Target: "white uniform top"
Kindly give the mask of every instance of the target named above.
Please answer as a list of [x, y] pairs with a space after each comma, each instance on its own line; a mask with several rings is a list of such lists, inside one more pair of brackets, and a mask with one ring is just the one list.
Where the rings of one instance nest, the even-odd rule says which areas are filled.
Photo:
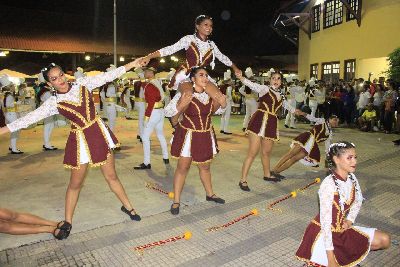
[[[276, 96], [279, 101], [282, 97], [280, 93], [274, 90], [269, 86], [265, 85], [262, 85], [252, 82], [249, 80], [245, 78], [243, 82], [246, 86], [250, 87], [250, 89], [258, 93], [260, 98], [266, 94], [271, 90]], [[294, 113], [296, 109], [289, 104], [287, 100], [283, 100], [282, 103], [282, 107], [287, 110], [291, 113]]]
[[118, 68], [95, 76], [78, 78], [75, 82], [71, 84], [70, 90], [66, 93], [56, 94], [56, 96], [52, 96], [48, 99], [39, 107], [35, 110], [29, 113], [25, 116], [7, 125], [11, 133], [23, 128], [26, 128], [30, 125], [50, 116], [57, 114], [59, 114], [57, 107], [57, 103], [66, 101], [75, 103], [79, 104], [81, 99], [80, 98], [80, 87], [84, 85], [87, 90], [91, 91], [101, 86], [107, 82], [110, 82], [119, 77], [126, 72], [125, 68], [126, 67], [122, 66]]
[[[180, 50], [184, 49], [186, 50], [190, 47], [191, 43], [195, 43], [200, 53], [200, 62], [207, 51], [211, 48], [213, 55], [213, 63], [215, 57], [220, 61], [227, 66], [232, 66], [232, 62], [226, 55], [222, 54], [214, 42], [209, 40], [203, 41], [194, 35], [187, 35], [182, 37], [179, 41], [172, 45], [163, 48], [158, 50], [162, 57], [170, 55], [175, 53]], [[211, 65], [212, 69], [214, 67]]]
[[46, 91], [46, 92], [42, 94], [40, 98], [41, 102], [44, 102], [52, 96], [52, 93], [50, 91]]
[[107, 88], [106, 98], [107, 97], [114, 97], [118, 96], [116, 94], [116, 89], [114, 85], [115, 84], [109, 84]]
[[[332, 223], [332, 205], [334, 197], [334, 193], [337, 191], [332, 175], [328, 175], [323, 181], [318, 192], [320, 201], [320, 217], [321, 229], [323, 236], [325, 248], [327, 250], [334, 250], [332, 239], [331, 225]], [[362, 204], [363, 198], [359, 184], [357, 179], [354, 174], [350, 174], [355, 182], [356, 190], [357, 190], [354, 202], [352, 206], [346, 219], [354, 222], [358, 214]], [[353, 181], [348, 177], [346, 181], [336, 179], [338, 184], [339, 191], [341, 194], [340, 199], [343, 201], [347, 201], [350, 197], [352, 190]], [[340, 208], [343, 210], [343, 207]]]

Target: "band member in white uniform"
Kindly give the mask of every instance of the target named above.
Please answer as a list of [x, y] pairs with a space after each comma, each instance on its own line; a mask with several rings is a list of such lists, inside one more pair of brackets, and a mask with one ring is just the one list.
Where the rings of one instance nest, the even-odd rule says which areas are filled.
[[117, 114], [116, 103], [117, 105], [116, 85], [112, 82], [110, 83], [109, 83], [106, 89], [105, 94], [104, 105], [109, 126], [112, 131], [115, 132], [114, 130], [116, 121]]
[[[138, 131], [137, 138], [141, 143], [142, 141], [143, 132], [144, 126], [145, 108], [145, 104], [144, 93], [142, 85], [142, 81], [139, 80], [134, 83], [134, 97], [135, 105], [134, 103], [135, 108], [138, 112]], [[144, 79], [143, 73], [141, 69], [137, 69], [134, 71], [136, 71], [140, 79]]]
[[[18, 107], [19, 103], [17, 103], [15, 96], [14, 98], [14, 93], [15, 89], [13, 84], [9, 81], [8, 82], [4, 82], [3, 86], [6, 86], [3, 88], [4, 96], [3, 103], [2, 103], [4, 115], [5, 117], [5, 122], [8, 124], [18, 119]], [[19, 136], [20, 132], [19, 130], [10, 134], [10, 143], [9, 150], [11, 154], [21, 154], [25, 152], [23, 152], [17, 148], [17, 140]]]
[[132, 80], [128, 80], [126, 84], [124, 85], [124, 89], [121, 95], [121, 102], [123, 101], [125, 104], [126, 109], [125, 114], [125, 118], [128, 120], [132, 120], [132, 118], [130, 115], [132, 109], [131, 98], [131, 92], [133, 89]]
[[[51, 145], [50, 139], [51, 135], [52, 132], [55, 125], [55, 115], [51, 115], [51, 116], [44, 118], [43, 120], [44, 128], [43, 126], [44, 141], [43, 150], [48, 151], [53, 150], [57, 150], [57, 148]], [[38, 91], [38, 96], [40, 100], [41, 104], [42, 104], [48, 99], [52, 96], [52, 91], [47, 87], [48, 86], [43, 84], [43, 85], [39, 92]]]
[[231, 72], [232, 71], [228, 70], [224, 73], [224, 81], [223, 79], [222, 84], [220, 87], [221, 92], [225, 95], [226, 95], [226, 102], [227, 104], [225, 110], [222, 114], [221, 118], [220, 133], [227, 134], [227, 135], [232, 134], [232, 133], [228, 131], [228, 129], [231, 113], [232, 106], [233, 102], [232, 95], [232, 88], [233, 82], [231, 78]]
[[[296, 91], [295, 93], [296, 88], [292, 83], [290, 75], [288, 78], [287, 76], [287, 80], [289, 79], [288, 83], [290, 83], [290, 84], [286, 89], [286, 90], [285, 94], [289, 105], [293, 107], [295, 110], [296, 106], [296, 102], [295, 97]], [[290, 112], [288, 112], [286, 116], [284, 127], [294, 129], [296, 128], [295, 121], [295, 114]]]
[[[248, 86], [243, 85], [239, 90], [240, 94], [242, 94], [245, 98], [246, 113], [244, 118], [242, 131], [246, 131], [249, 121], [251, 117], [257, 109], [258, 107], [258, 94], [250, 89]], [[249, 67], [245, 69], [245, 74], [246, 76], [249, 80], [254, 81], [254, 75], [251, 68]]]
[[144, 126], [142, 138], [144, 155], [144, 162], [133, 168], [137, 170], [151, 169], [150, 158], [150, 137], [155, 129], [162, 151], [163, 159], [164, 164], [169, 164], [169, 157], [167, 143], [163, 131], [165, 114], [164, 113], [164, 92], [160, 80], [155, 79], [156, 66], [158, 65], [158, 60], [152, 59], [147, 66], [143, 68], [146, 81], [142, 82], [143, 92], [144, 90], [144, 96], [147, 106], [145, 112]]

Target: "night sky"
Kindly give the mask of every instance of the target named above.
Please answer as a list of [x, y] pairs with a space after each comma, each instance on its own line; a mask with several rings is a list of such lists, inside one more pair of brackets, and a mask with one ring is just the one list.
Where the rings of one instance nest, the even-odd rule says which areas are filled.
[[[213, 17], [214, 23], [214, 32], [212, 38], [223, 52], [232, 56], [239, 55], [243, 56], [260, 55], [290, 54], [297, 53], [297, 49], [294, 45], [278, 36], [271, 28], [270, 24], [274, 14], [281, 4], [289, 1], [267, 0], [195, 0], [117, 0], [118, 26], [118, 42], [143, 47], [149, 50], [160, 48], [175, 42], [184, 35], [194, 33], [194, 18], [200, 14], [207, 14]], [[5, 33], [16, 31], [39, 34], [62, 34], [88, 37], [95, 41], [112, 40], [113, 28], [113, 0], [78, 0], [61, 1], [57, 0], [23, 1], [16, 1], [2, 0], [0, 6], [0, 30]]]

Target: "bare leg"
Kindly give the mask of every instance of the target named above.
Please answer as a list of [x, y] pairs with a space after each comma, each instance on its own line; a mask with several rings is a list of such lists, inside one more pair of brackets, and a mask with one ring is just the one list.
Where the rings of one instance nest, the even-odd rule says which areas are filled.
[[[179, 157], [178, 162], [174, 177], [174, 203], [180, 203], [180, 198], [181, 192], [182, 192], [186, 177], [191, 165], [192, 158], [186, 157]], [[174, 205], [175, 209], [178, 205]]]
[[0, 220], [4, 221], [20, 223], [33, 225], [50, 226], [57, 226], [57, 222], [51, 221], [32, 214], [26, 213], [22, 213], [9, 210], [4, 208], [0, 208]]
[[214, 195], [212, 187], [211, 178], [210, 167], [210, 163], [206, 163], [204, 164], [200, 164], [198, 165], [199, 173], [201, 180], [202, 183], [205, 189], [207, 196], [211, 197], [212, 196]]
[[247, 181], [247, 178], [249, 170], [255, 158], [259, 151], [261, 142], [261, 137], [258, 136], [254, 134], [249, 134], [248, 138], [249, 140], [249, 147], [246, 159], [243, 163], [242, 170], [242, 174], [241, 181], [243, 182]]
[[65, 201], [65, 220], [70, 223], [72, 224], [72, 220], [75, 208], [78, 201], [79, 196], [81, 189], [83, 185], [84, 179], [86, 175], [88, 164], [81, 164], [79, 169], [71, 169], [71, 175], [69, 184], [67, 189]]
[[117, 197], [121, 202], [126, 209], [130, 211], [131, 209], [133, 214], [137, 213], [133, 210], [133, 208], [127, 196], [123, 186], [120, 181], [117, 175], [115, 168], [115, 163], [114, 156], [112, 153], [108, 158], [105, 164], [101, 166], [101, 170], [111, 190]]
[[296, 153], [293, 153], [293, 151], [296, 145], [294, 147], [290, 148], [290, 150], [283, 156], [282, 156], [276, 164], [274, 168], [273, 169], [274, 172], [276, 172], [276, 168], [277, 169], [288, 160]]
[[390, 235], [384, 232], [377, 230], [376, 229], [374, 236], [374, 237], [371, 243], [371, 250], [377, 250], [389, 248], [389, 247], [391, 243], [391, 239]]
[[297, 154], [293, 156], [278, 168], [276, 170], [277, 173], [279, 173], [289, 168], [295, 163], [306, 156], [307, 155], [305, 151], [301, 150], [297, 153]]
[[279, 171], [277, 170], [281, 169], [282, 165], [283, 165], [289, 160], [295, 156], [302, 151], [303, 151], [301, 146], [297, 144], [294, 144], [294, 146], [280, 159], [276, 165], [273, 170], [275, 173], [279, 173], [283, 171], [283, 170]]
[[56, 226], [42, 225], [34, 225], [21, 223], [6, 221], [0, 220], [0, 233], [4, 233], [8, 234], [17, 235], [36, 234], [41, 233], [53, 233], [53, 232], [56, 228]]
[[271, 140], [267, 139], [263, 139], [261, 142], [261, 158], [263, 167], [264, 177], [271, 177], [270, 168], [270, 156], [274, 142]]

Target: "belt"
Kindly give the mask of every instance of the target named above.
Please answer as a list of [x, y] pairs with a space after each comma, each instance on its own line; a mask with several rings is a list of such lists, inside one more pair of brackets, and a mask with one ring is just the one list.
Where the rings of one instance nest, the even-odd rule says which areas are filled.
[[155, 109], [159, 109], [164, 108], [164, 102], [162, 101], [157, 102], [155, 103], [153, 108]]
[[145, 99], [144, 98], [136, 97], [131, 97], [131, 99], [132, 99], [136, 102], [145, 102]]
[[16, 106], [12, 107], [5, 107], [5, 112], [18, 112], [18, 107]]
[[105, 98], [105, 102], [114, 103], [116, 103], [117, 102], [116, 97], [107, 97], [109, 98]]

